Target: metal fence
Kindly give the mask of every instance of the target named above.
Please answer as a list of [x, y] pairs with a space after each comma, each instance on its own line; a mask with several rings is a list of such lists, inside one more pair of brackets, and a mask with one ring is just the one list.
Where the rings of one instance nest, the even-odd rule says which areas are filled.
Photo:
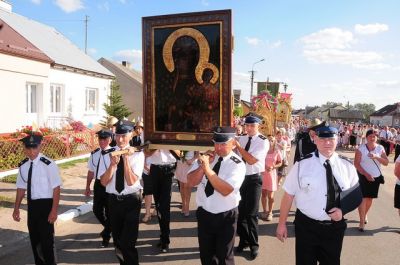
[[[83, 132], [59, 132], [44, 136], [42, 143], [41, 152], [50, 158], [56, 160], [88, 153], [98, 145], [98, 141], [95, 132], [88, 130]], [[24, 149], [22, 144], [18, 139], [12, 138], [4, 137], [0, 139], [0, 172], [18, 167], [18, 163], [25, 158]]]

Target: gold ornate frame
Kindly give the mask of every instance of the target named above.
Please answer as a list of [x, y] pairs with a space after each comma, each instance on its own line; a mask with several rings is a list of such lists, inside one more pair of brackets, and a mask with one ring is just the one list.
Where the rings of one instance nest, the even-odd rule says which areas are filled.
[[[189, 146], [211, 146], [212, 131], [208, 125], [206, 130], [199, 129], [195, 131], [180, 130], [174, 127], [170, 129], [161, 126], [156, 116], [160, 102], [164, 103], [161, 94], [156, 92], [163, 88], [157, 87], [157, 81], [161, 78], [159, 73], [173, 73], [175, 69], [173, 50], [174, 43], [180, 38], [184, 36], [192, 38], [198, 44], [198, 59], [195, 69], [193, 79], [200, 85], [204, 84], [203, 73], [207, 69], [213, 73], [209, 83], [217, 87], [219, 91], [219, 102], [213, 102], [212, 106], [218, 106], [218, 119], [213, 126], [230, 126], [232, 121], [231, 78], [231, 60], [232, 44], [231, 11], [227, 10], [213, 11], [149, 17], [142, 18], [143, 38], [143, 72], [144, 106], [145, 138], [154, 144]], [[201, 27], [219, 27], [218, 54], [213, 53], [214, 63], [210, 62], [210, 46], [207, 39], [207, 32], [201, 32]], [[160, 40], [156, 34], [160, 34], [160, 29], [172, 31], [162, 44], [162, 51], [156, 43]], [[215, 108], [211, 110], [215, 118], [217, 113]], [[162, 67], [163, 71], [156, 71]]]

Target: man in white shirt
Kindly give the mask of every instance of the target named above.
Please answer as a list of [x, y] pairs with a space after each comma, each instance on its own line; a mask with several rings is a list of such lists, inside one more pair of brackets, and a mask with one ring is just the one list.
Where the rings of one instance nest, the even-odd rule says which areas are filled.
[[138, 235], [139, 221], [142, 197], [141, 192], [142, 188], [140, 181], [144, 166], [144, 156], [143, 152], [132, 152], [129, 143], [132, 137], [133, 123], [126, 121], [119, 121], [116, 125], [115, 137], [116, 143], [115, 151], [109, 153], [110, 165], [101, 178], [101, 184], [106, 187], [106, 191], [108, 194], [108, 203], [112, 234], [117, 257], [121, 264], [139, 264], [136, 243]]
[[201, 262], [203, 265], [214, 264], [221, 264], [234, 265], [234, 253], [233, 251], [236, 232], [240, 194], [239, 189], [244, 179], [245, 171], [245, 166], [242, 160], [232, 150], [235, 145], [234, 140], [236, 129], [229, 127], [217, 127], [213, 137], [215, 152], [208, 151], [205, 155], [201, 155], [197, 163], [195, 162], [188, 175], [188, 186], [197, 186], [196, 200], [197, 206], [198, 234]]
[[153, 187], [153, 193], [160, 229], [160, 240], [157, 245], [163, 254], [169, 251], [170, 237], [170, 214], [171, 192], [172, 179], [174, 175], [174, 171], [176, 167], [176, 162], [179, 156], [177, 155], [179, 151], [161, 149], [150, 151], [150, 155], [147, 159], [149, 164], [151, 164], [149, 173], [152, 180]]
[[245, 247], [250, 247], [250, 258], [255, 259], [258, 255], [259, 244], [258, 243], [258, 217], [259, 203], [261, 195], [262, 181], [261, 173], [265, 171], [265, 160], [269, 147], [269, 142], [265, 136], [259, 133], [259, 125], [261, 122], [261, 117], [251, 114], [245, 118], [245, 126], [247, 134], [234, 141], [236, 149], [244, 162], [246, 166], [246, 173], [245, 179], [240, 189], [241, 200], [239, 205], [238, 230], [238, 234], [240, 238], [239, 244], [235, 251], [238, 253], [242, 252]]
[[20, 162], [16, 185], [17, 189], [16, 199], [13, 214], [13, 219], [18, 222], [20, 221], [20, 213], [19, 209], [26, 190], [27, 192], [28, 218], [28, 227], [32, 250], [34, 255], [35, 264], [39, 265], [43, 264], [50, 265], [56, 264], [54, 240], [54, 223], [57, 219], [58, 215], [57, 211], [59, 204], [61, 181], [58, 168], [55, 162], [40, 153], [40, 149], [43, 136], [39, 135], [31, 134], [20, 140], [24, 145], [24, 150], [27, 158]]
[[108, 203], [107, 198], [107, 194], [104, 186], [100, 182], [100, 177], [102, 176], [109, 166], [109, 161], [108, 156], [106, 151], [114, 151], [115, 149], [110, 147], [110, 142], [111, 144], [113, 133], [109, 130], [103, 129], [95, 133], [98, 137], [99, 147], [91, 152], [91, 155], [88, 161], [88, 170], [87, 175], [86, 188], [84, 194], [89, 197], [91, 194], [90, 186], [93, 179], [95, 179], [93, 190], [93, 212], [96, 217], [100, 223], [104, 227], [100, 235], [102, 238], [102, 242], [100, 247], [108, 247], [109, 242], [111, 235], [111, 227], [109, 217]]
[[338, 155], [335, 151], [337, 144], [337, 128], [324, 126], [317, 129], [315, 141], [317, 148], [315, 152], [306, 156], [295, 164], [287, 177], [283, 186], [284, 192], [281, 204], [279, 222], [276, 233], [277, 238], [283, 242], [288, 237], [286, 222], [293, 200], [297, 207], [295, 222], [296, 248], [296, 265], [309, 265], [326, 264], [339, 265], [344, 233], [347, 225], [343, 217], [346, 213], [356, 209], [361, 202], [362, 196], [360, 189], [354, 189], [356, 193], [356, 203], [342, 203], [340, 195], [342, 191], [350, 190], [358, 185], [358, 176], [354, 165], [344, 157]]

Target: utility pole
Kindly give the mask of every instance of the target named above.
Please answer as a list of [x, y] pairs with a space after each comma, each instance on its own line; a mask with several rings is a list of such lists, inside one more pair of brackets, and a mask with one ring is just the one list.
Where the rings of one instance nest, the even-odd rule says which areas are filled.
[[87, 40], [88, 32], [87, 34], [88, 28], [88, 24], [89, 18], [88, 20], [89, 16], [87, 15], [85, 15], [85, 21], [84, 19], [85, 25], [85, 54], [87, 54]]
[[260, 60], [253, 63], [252, 68], [251, 72], [250, 70], [251, 76], [251, 85], [250, 98], [250, 102], [253, 95], [253, 91], [254, 75], [254, 65], [261, 62], [265, 61], [265, 59], [264, 58]]

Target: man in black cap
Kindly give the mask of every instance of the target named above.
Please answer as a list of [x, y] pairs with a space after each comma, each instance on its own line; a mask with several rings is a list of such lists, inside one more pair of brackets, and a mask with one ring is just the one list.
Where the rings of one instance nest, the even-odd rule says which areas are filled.
[[102, 238], [102, 242], [100, 247], [107, 247], [111, 236], [111, 228], [109, 216], [109, 212], [107, 202], [107, 194], [104, 186], [100, 182], [100, 177], [102, 176], [109, 166], [109, 159], [105, 158], [106, 154], [115, 150], [115, 148], [111, 148], [110, 145], [112, 138], [113, 134], [111, 130], [103, 129], [96, 133], [98, 137], [99, 147], [91, 152], [91, 155], [88, 162], [88, 169], [86, 186], [85, 193], [86, 196], [90, 196], [91, 193], [90, 186], [94, 177], [95, 181], [93, 189], [94, 193], [93, 200], [93, 212], [96, 217], [103, 227], [103, 229], [100, 235]]
[[316, 146], [314, 142], [314, 140], [315, 132], [318, 128], [323, 127], [326, 125], [326, 121], [321, 122], [319, 119], [314, 119], [312, 122], [311, 126], [309, 127], [307, 131], [300, 133], [299, 134], [297, 138], [295, 154], [294, 159], [294, 163], [300, 160], [308, 154], [312, 153], [316, 150]]
[[238, 155], [231, 150], [235, 147], [234, 139], [237, 129], [229, 127], [217, 127], [214, 133], [213, 138], [215, 152], [209, 151], [198, 159], [198, 163], [195, 162], [188, 175], [188, 184], [191, 186], [197, 186], [196, 200], [198, 207], [197, 211], [198, 229], [198, 234], [201, 262], [203, 265], [216, 264], [225, 264], [230, 265], [234, 264], [234, 254], [233, 250], [237, 224], [238, 212], [238, 203], [240, 199], [240, 194], [239, 189], [244, 179], [245, 171], [245, 165]]
[[19, 141], [23, 141], [26, 158], [20, 162], [16, 185], [17, 189], [15, 205], [12, 216], [15, 221], [20, 222], [20, 206], [26, 190], [27, 194], [28, 214], [28, 227], [31, 244], [34, 256], [35, 264], [40, 265], [44, 264], [49, 265], [56, 264], [54, 241], [54, 223], [57, 219], [58, 213], [57, 213], [60, 195], [60, 187], [62, 183], [57, 165], [50, 159], [40, 153], [40, 148], [42, 139], [42, 135], [30, 134]]
[[107, 156], [110, 161], [110, 165], [101, 177], [101, 184], [106, 187], [106, 191], [108, 194], [108, 203], [112, 234], [117, 257], [121, 264], [132, 265], [139, 264], [138, 253], [136, 247], [136, 243], [138, 235], [139, 219], [142, 199], [141, 192], [142, 188], [140, 181], [144, 166], [144, 156], [143, 152], [127, 152], [130, 148], [129, 143], [132, 137], [133, 123], [128, 121], [118, 121], [116, 125], [115, 138], [117, 145], [114, 151]]
[[237, 151], [245, 163], [246, 167], [245, 179], [240, 189], [241, 200], [239, 204], [238, 233], [240, 240], [235, 252], [239, 253], [242, 252], [244, 248], [250, 247], [250, 258], [255, 259], [258, 255], [259, 244], [258, 243], [258, 219], [259, 203], [261, 195], [262, 181], [261, 173], [265, 171], [265, 160], [269, 147], [269, 142], [265, 136], [259, 133], [259, 126], [262, 117], [254, 114], [250, 114], [245, 119], [245, 126], [247, 133], [247, 135], [240, 136], [239, 139], [234, 141]]
[[143, 138], [142, 140], [142, 135], [144, 127], [143, 122], [139, 121], [138, 123], [137, 121], [134, 127], [134, 131], [136, 135], [134, 136], [133, 137], [131, 141], [130, 140], [130, 145], [135, 147], [138, 146], [139, 146], [144, 143]]
[[[317, 129], [315, 140], [317, 147], [315, 152], [304, 157], [293, 166], [283, 185], [284, 193], [281, 204], [279, 222], [276, 233], [277, 238], [283, 242], [287, 237], [286, 220], [294, 199], [297, 209], [295, 219], [296, 251], [296, 265], [309, 265], [326, 264], [339, 265], [344, 233], [347, 225], [343, 216], [358, 207], [361, 201], [361, 194], [359, 189], [355, 189], [358, 185], [358, 176], [356, 170], [351, 161], [339, 155], [335, 151], [337, 144], [337, 128], [326, 126]], [[358, 192], [358, 196], [354, 196], [355, 200], [347, 200], [344, 194], [351, 191]]]

